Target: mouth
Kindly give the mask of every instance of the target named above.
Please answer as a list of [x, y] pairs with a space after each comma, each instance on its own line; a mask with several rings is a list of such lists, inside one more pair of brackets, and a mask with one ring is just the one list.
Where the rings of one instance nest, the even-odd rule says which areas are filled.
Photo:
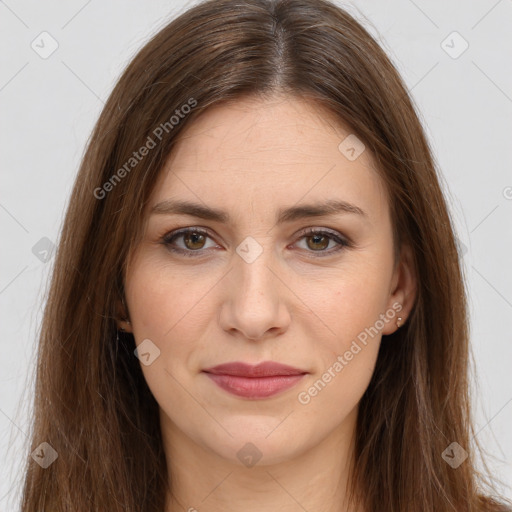
[[217, 386], [230, 393], [237, 396], [249, 399], [261, 399], [271, 397], [287, 390], [296, 385], [308, 372], [291, 366], [269, 361], [254, 365], [239, 362], [227, 363], [203, 370], [203, 371]]

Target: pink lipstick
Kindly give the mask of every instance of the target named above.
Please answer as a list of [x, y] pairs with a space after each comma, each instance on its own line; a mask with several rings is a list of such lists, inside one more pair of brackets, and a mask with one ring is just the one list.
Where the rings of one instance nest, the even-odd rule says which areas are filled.
[[239, 362], [227, 363], [203, 370], [211, 380], [221, 388], [235, 395], [250, 399], [260, 399], [273, 396], [292, 387], [300, 381], [308, 372], [300, 369], [274, 362], [269, 361], [254, 365]]

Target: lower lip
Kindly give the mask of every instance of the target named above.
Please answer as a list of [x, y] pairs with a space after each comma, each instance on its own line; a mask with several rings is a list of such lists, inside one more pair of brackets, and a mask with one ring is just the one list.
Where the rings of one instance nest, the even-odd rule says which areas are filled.
[[206, 373], [208, 377], [214, 381], [219, 387], [235, 395], [246, 398], [254, 399], [258, 399], [270, 397], [290, 388], [297, 384], [303, 378], [305, 374], [285, 376], [254, 377], [254, 378]]

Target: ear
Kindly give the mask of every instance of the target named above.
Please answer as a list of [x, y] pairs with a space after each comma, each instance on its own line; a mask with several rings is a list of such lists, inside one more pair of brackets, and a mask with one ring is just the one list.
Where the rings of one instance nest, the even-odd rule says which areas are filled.
[[124, 297], [116, 300], [116, 320], [117, 328], [126, 332], [133, 332], [127, 308], [125, 304]]
[[388, 304], [388, 311], [394, 311], [395, 315], [392, 320], [386, 323], [384, 328], [381, 333], [385, 335], [391, 334], [399, 328], [397, 325], [397, 319], [401, 317], [400, 326], [401, 328], [407, 320], [415, 302], [417, 290], [416, 270], [414, 264], [413, 251], [409, 245], [405, 244], [402, 247], [399, 260], [394, 271], [392, 279]]

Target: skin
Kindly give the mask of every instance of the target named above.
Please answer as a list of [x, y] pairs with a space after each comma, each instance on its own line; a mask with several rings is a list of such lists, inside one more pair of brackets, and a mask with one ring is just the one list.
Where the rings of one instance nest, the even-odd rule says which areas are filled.
[[[130, 322], [119, 322], [119, 326], [133, 333], [137, 345], [148, 338], [161, 352], [149, 365], [140, 364], [147, 383], [160, 407], [160, 421], [173, 493], [167, 500], [166, 511], [198, 510], [219, 511], [360, 511], [346, 505], [346, 484], [351, 465], [358, 406], [373, 373], [382, 335], [394, 333], [398, 315], [405, 322], [414, 302], [415, 286], [410, 251], [405, 246], [395, 266], [388, 196], [368, 149], [352, 162], [341, 153], [337, 145], [352, 132], [317, 104], [293, 97], [278, 96], [268, 99], [251, 97], [211, 107], [183, 131], [157, 182], [148, 204], [145, 236], [130, 257], [125, 278], [126, 304]], [[251, 362], [276, 361], [309, 371], [298, 385], [271, 398], [256, 400], [238, 397], [219, 388], [202, 370], [217, 364], [235, 361]], [[347, 364], [307, 404], [299, 403], [298, 394], [311, 388], [364, 330], [399, 303], [401, 313], [392, 316]], [[315, 202], [339, 198], [361, 208], [367, 215], [345, 213], [300, 219], [278, 225], [274, 222], [277, 209]], [[186, 215], [149, 214], [152, 206], [166, 199], [182, 199], [225, 210], [232, 218], [227, 224]], [[171, 252], [161, 241], [164, 235], [183, 227], [201, 227], [209, 231], [206, 238], [177, 237], [171, 245], [201, 255], [189, 257]], [[352, 241], [352, 246], [342, 247], [333, 239], [300, 234], [305, 227], [332, 230]], [[235, 250], [250, 235], [263, 251], [249, 264]], [[248, 442], [256, 446], [262, 458], [249, 468], [236, 455]]]

